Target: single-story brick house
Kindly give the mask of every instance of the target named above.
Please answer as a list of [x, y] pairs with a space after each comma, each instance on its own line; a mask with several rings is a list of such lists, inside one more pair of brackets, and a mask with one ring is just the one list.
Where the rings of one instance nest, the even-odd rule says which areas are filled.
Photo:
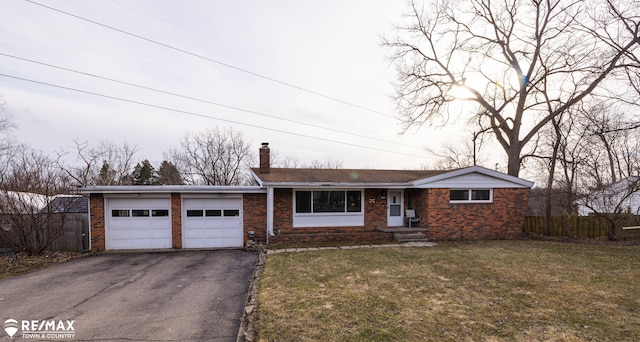
[[261, 243], [389, 240], [400, 233], [419, 234], [434, 240], [511, 238], [521, 234], [532, 182], [477, 166], [454, 170], [399, 170], [271, 168], [269, 144], [260, 147], [260, 167], [251, 170], [257, 186], [88, 186], [82, 191], [90, 197], [91, 248], [95, 250], [161, 248], [173, 249], [194, 248], [241, 247], [250, 239]]

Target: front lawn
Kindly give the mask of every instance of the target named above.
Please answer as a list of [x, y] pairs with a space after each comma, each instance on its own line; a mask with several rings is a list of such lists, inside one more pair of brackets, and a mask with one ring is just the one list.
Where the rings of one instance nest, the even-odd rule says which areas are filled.
[[432, 248], [384, 248], [329, 250], [269, 255], [260, 282], [256, 328], [260, 341], [517, 341], [546, 340], [580, 341], [585, 340], [636, 341], [640, 339], [640, 247], [575, 244], [537, 241], [444, 242]]

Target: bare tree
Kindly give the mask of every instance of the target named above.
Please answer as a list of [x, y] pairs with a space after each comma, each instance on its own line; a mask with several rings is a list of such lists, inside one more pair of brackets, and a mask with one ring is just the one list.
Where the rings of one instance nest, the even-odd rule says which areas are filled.
[[320, 168], [329, 169], [339, 169], [343, 168], [343, 161], [339, 160], [328, 159], [323, 162], [319, 160], [314, 160], [307, 164], [301, 162], [298, 158], [289, 156], [283, 159], [277, 151], [273, 150], [271, 152], [271, 163], [274, 167], [285, 168], [311, 168], [322, 169]]
[[310, 163], [308, 167], [310, 168], [321, 169], [339, 169], [343, 168], [343, 162], [339, 160], [336, 160], [328, 159], [323, 162], [318, 160], [314, 160]]
[[610, 106], [595, 105], [583, 111], [583, 129], [586, 135], [590, 137], [590, 145], [602, 147], [598, 149], [590, 151], [589, 157], [591, 161], [588, 165], [596, 187], [600, 188], [632, 175], [639, 170], [638, 163], [640, 159], [637, 151], [640, 122], [636, 119], [627, 119], [625, 114]]
[[480, 153], [484, 144], [484, 139], [479, 138], [481, 134], [474, 133], [472, 142], [456, 143], [448, 142], [441, 145], [437, 150], [435, 149], [428, 148], [427, 151], [438, 158], [436, 162], [436, 167], [440, 169], [447, 170], [462, 168], [486, 163], [487, 159], [484, 155]]
[[631, 176], [612, 184], [604, 188], [596, 189], [586, 193], [581, 199], [580, 204], [589, 211], [600, 218], [606, 223], [608, 239], [614, 241], [619, 239], [619, 228], [631, 217], [626, 204], [631, 197], [640, 192], [640, 176]]
[[[555, 214], [568, 215], [578, 214], [576, 202], [582, 205], [582, 214], [589, 212], [602, 218], [607, 223], [609, 239], [617, 239], [615, 227], [625, 216], [625, 204], [639, 190], [635, 178], [640, 170], [637, 165], [640, 161], [637, 148], [640, 144], [640, 124], [636, 121], [628, 119], [614, 107], [591, 103], [585, 105], [577, 106], [566, 113], [553, 119], [552, 126], [540, 131], [537, 159], [544, 163], [542, 169], [547, 171], [546, 210], [548, 229], [550, 229], [552, 207]], [[565, 227], [569, 234], [570, 228], [567, 219]]]
[[53, 201], [56, 195], [67, 193], [69, 188], [69, 179], [57, 166], [55, 162], [43, 154], [26, 147], [22, 147], [19, 152], [10, 160], [9, 170], [0, 180], [0, 236], [4, 242], [9, 244], [17, 251], [23, 251], [31, 255], [36, 255], [42, 253], [55, 240], [60, 236], [64, 228], [65, 220], [68, 209], [73, 203], [72, 201]]
[[271, 164], [273, 167], [284, 168], [303, 168], [301, 161], [297, 158], [289, 156], [285, 158], [280, 157], [280, 154], [275, 150], [271, 150]]
[[411, 2], [411, 24], [398, 28], [398, 38], [385, 40], [383, 44], [394, 51], [392, 58], [397, 67], [399, 78], [396, 97], [406, 128], [431, 122], [441, 117], [445, 122], [455, 111], [461, 111], [460, 102], [469, 101], [477, 107], [475, 114], [481, 129], [488, 128], [508, 156], [508, 174], [518, 176], [525, 153], [524, 149], [543, 127], [589, 97], [638, 105], [637, 94], [631, 85], [638, 85], [640, 38], [640, 8], [634, 0], [507, 0], [501, 1], [479, 0], [433, 0], [422, 6], [415, 2]]
[[172, 161], [180, 171], [184, 178], [186, 183], [191, 184], [216, 185], [241, 185], [250, 183], [249, 169], [255, 158], [251, 150], [251, 144], [245, 141], [242, 133], [235, 131], [231, 128], [225, 129], [216, 128], [185, 135], [179, 148], [172, 148], [164, 158]]
[[[17, 142], [11, 133], [16, 126], [14, 122], [10, 117], [0, 116], [0, 177], [4, 176], [9, 170], [10, 161], [17, 152], [20, 150], [21, 144]], [[2, 112], [4, 104], [1, 97], [0, 100], [0, 112]]]
[[103, 140], [93, 145], [85, 141], [80, 141], [74, 140], [74, 146], [69, 150], [62, 149], [58, 156], [58, 165], [79, 185], [113, 185], [130, 184], [132, 180], [129, 176], [134, 168], [133, 160], [139, 149], [137, 145], [133, 145], [126, 142], [120, 145], [110, 141]]

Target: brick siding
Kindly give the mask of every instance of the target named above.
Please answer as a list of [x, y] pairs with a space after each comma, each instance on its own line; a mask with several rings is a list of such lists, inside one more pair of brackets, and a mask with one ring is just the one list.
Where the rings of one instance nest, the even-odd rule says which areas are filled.
[[[411, 194], [416, 213], [421, 219], [421, 226], [428, 228], [427, 238], [434, 240], [496, 239], [517, 237], [521, 235], [530, 189], [493, 189], [493, 203], [449, 203], [449, 189], [410, 189]], [[387, 226], [387, 189], [366, 189], [362, 198], [364, 209], [364, 226], [330, 227], [293, 227], [293, 189], [274, 189], [274, 236], [269, 238], [269, 243], [274, 244], [290, 242], [314, 242], [391, 240], [393, 234], [377, 231], [376, 228]], [[267, 241], [266, 233], [267, 225], [267, 194], [243, 194], [243, 208], [244, 242], [248, 239], [249, 232], [253, 231], [258, 242], [263, 243]], [[91, 236], [91, 248], [95, 251], [105, 250], [105, 202], [103, 194], [90, 194]], [[172, 245], [174, 249], [182, 249], [182, 225], [181, 194], [171, 193], [171, 215]]]
[[105, 204], [103, 194], [92, 194], [90, 196], [90, 225], [91, 247], [92, 251], [101, 251], [105, 250], [105, 211], [104, 213]]
[[504, 239], [517, 237], [521, 235], [530, 191], [529, 189], [515, 189], [498, 188], [493, 190], [493, 203], [450, 203], [449, 196], [449, 189], [427, 189], [427, 206], [426, 221], [422, 224], [430, 229], [427, 234], [428, 239], [442, 240]]
[[256, 236], [256, 241], [262, 243], [266, 243], [267, 215], [267, 194], [243, 194], [243, 211], [244, 241], [248, 241], [249, 232], [253, 231]]
[[381, 199], [384, 195], [386, 198], [386, 190], [382, 189], [366, 189], [362, 200], [364, 203], [364, 226], [326, 227], [307, 227], [293, 228], [293, 189], [275, 189], [274, 194], [274, 230], [275, 236], [269, 238], [269, 243], [273, 244], [295, 242], [308, 242], [363, 241], [391, 240], [393, 234], [377, 231], [376, 228], [381, 227], [386, 227], [386, 200]]
[[172, 249], [182, 249], [182, 212], [181, 208], [182, 200], [180, 193], [171, 193], [171, 220], [172, 242]]

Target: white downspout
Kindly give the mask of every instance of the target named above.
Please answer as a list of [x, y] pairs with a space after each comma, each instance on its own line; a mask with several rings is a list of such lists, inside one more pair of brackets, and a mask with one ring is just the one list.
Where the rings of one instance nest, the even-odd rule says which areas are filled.
[[273, 230], [274, 212], [274, 188], [270, 186], [267, 186], [267, 227], [266, 244], [269, 245], [269, 236], [274, 236]]

